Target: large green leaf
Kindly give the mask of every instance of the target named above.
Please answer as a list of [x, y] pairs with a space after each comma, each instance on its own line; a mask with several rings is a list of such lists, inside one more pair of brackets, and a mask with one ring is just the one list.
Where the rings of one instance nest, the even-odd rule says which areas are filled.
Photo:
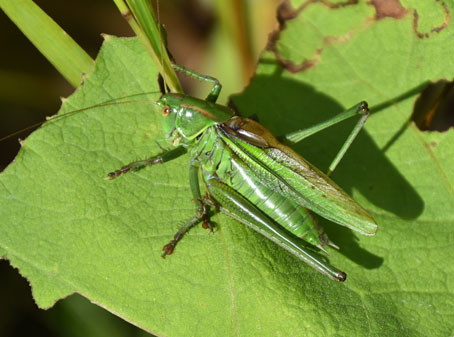
[[[255, 114], [278, 135], [327, 118], [360, 100], [367, 99], [374, 111], [362, 133], [333, 175], [334, 179], [370, 211], [380, 225], [376, 237], [361, 237], [346, 229], [321, 220], [331, 239], [342, 248], [338, 252], [331, 250], [330, 262], [348, 273], [348, 280], [341, 285], [317, 273], [283, 250], [242, 225], [221, 215], [213, 216], [217, 226], [214, 235], [196, 227], [178, 246], [174, 255], [164, 260], [160, 258], [161, 247], [193, 212], [188, 182], [187, 157], [159, 166], [151, 167], [108, 182], [102, 179], [107, 173], [127, 162], [152, 155], [160, 151], [154, 140], [161, 138], [158, 114], [153, 105], [142, 102], [100, 107], [50, 122], [27, 139], [16, 161], [7, 168], [0, 178], [0, 251], [31, 283], [35, 299], [40, 307], [49, 307], [58, 299], [75, 292], [155, 334], [169, 336], [362, 336], [368, 335], [403, 336], [447, 336], [454, 330], [453, 268], [453, 187], [452, 130], [442, 133], [421, 133], [409, 120], [419, 90], [425, 81], [453, 77], [454, 71], [452, 36], [454, 27], [444, 25], [454, 7], [451, 2], [425, 1], [421, 8], [408, 8], [391, 17], [377, 14], [372, 4], [331, 5], [327, 2], [304, 2], [299, 12], [287, 7], [288, 20], [273, 51], [263, 55], [256, 75], [247, 89], [232, 100], [243, 115]], [[156, 73], [147, 54], [136, 41], [111, 39], [103, 48], [92, 74], [88, 75], [83, 86], [63, 105], [66, 111], [134, 94], [156, 90]], [[309, 138], [294, 148], [322, 169], [326, 168], [353, 125], [347, 122]]]

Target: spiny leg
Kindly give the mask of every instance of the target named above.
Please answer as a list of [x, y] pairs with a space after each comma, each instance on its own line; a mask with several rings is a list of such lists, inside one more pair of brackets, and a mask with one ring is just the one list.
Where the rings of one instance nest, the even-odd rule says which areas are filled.
[[344, 120], [357, 115], [362, 116], [355, 126], [332, 162], [329, 167], [327, 174], [329, 176], [337, 166], [351, 145], [366, 121], [369, 115], [369, 111], [367, 103], [363, 101], [340, 114], [326, 121], [306, 129], [296, 131], [285, 136], [284, 135], [284, 140], [292, 145], [326, 128], [336, 124]]
[[183, 227], [179, 229], [172, 240], [164, 246], [162, 250], [164, 251], [161, 256], [164, 258], [168, 255], [172, 254], [177, 244], [190, 229], [195, 225], [202, 220], [203, 215], [196, 215], [193, 217], [185, 223]]
[[349, 135], [347, 139], [344, 143], [334, 159], [330, 165], [326, 175], [330, 176], [337, 166], [357, 136], [364, 125], [370, 113], [366, 104], [366, 108], [360, 119], [357, 123], [352, 131]]
[[236, 191], [227, 185], [213, 178], [208, 180], [207, 185], [209, 191], [211, 195], [220, 205], [220, 210], [230, 216], [253, 229], [279, 245], [302, 260], [304, 262], [316, 270], [334, 280], [341, 282], [345, 281], [346, 277], [345, 273], [318, 258], [310, 249], [302, 245], [301, 241], [277, 224], [253, 204]]
[[177, 244], [190, 229], [197, 224], [202, 221], [203, 228], [212, 230], [214, 228], [209, 220], [209, 216], [208, 213], [209, 209], [208, 205], [204, 204], [203, 206], [203, 210], [201, 214], [197, 214], [185, 223], [182, 228], [179, 229], [170, 242], [163, 246], [163, 251], [161, 257], [165, 258], [168, 255], [172, 254]]
[[172, 254], [177, 244], [190, 229], [198, 223], [202, 221], [204, 228], [208, 228], [212, 231], [213, 226], [209, 220], [209, 208], [208, 204], [204, 201], [205, 199], [201, 197], [198, 174], [199, 165], [196, 161], [192, 160], [189, 167], [189, 178], [191, 190], [194, 200], [196, 204], [196, 215], [187, 221], [177, 232], [172, 240], [168, 244], [164, 245], [163, 250], [164, 251], [161, 255], [164, 259], [166, 255]]
[[182, 66], [177, 64], [173, 64], [174, 69], [186, 75], [202, 81], [209, 82], [213, 84], [213, 87], [210, 92], [206, 98], [207, 101], [215, 103], [219, 95], [222, 88], [222, 86], [218, 79], [215, 78], [210, 76], [204, 75], [199, 74]]
[[201, 196], [199, 180], [199, 163], [195, 160], [191, 160], [189, 168], [189, 178], [191, 190], [194, 201], [196, 205], [196, 213], [203, 216], [201, 217], [202, 223], [202, 227], [206, 229], [210, 229], [211, 233], [213, 230], [213, 226], [210, 221], [208, 211], [209, 213], [209, 206], [205, 201], [209, 197], [203, 197]]
[[165, 151], [159, 155], [150, 158], [145, 160], [138, 161], [132, 162], [115, 171], [109, 173], [105, 179], [110, 180], [114, 179], [123, 174], [125, 174], [131, 171], [135, 171], [140, 169], [146, 166], [151, 165], [163, 163], [169, 161], [178, 157], [185, 153], [186, 153], [186, 149], [181, 146], [171, 150]]
[[[361, 117], [353, 129], [330, 165], [326, 175], [331, 175], [351, 145], [366, 121], [370, 113], [368, 107], [367, 103], [363, 101], [340, 114], [326, 121], [306, 129], [297, 131], [287, 135], [284, 137], [284, 141], [294, 144], [328, 127], [336, 124], [344, 120], [360, 114]], [[323, 233], [325, 242], [334, 248], [338, 249], [340, 248], [330, 240], [325, 233]]]

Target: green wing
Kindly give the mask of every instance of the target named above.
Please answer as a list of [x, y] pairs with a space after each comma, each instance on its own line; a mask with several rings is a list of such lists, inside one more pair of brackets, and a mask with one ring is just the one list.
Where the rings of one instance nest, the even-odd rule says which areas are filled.
[[286, 198], [290, 198], [300, 205], [309, 209], [329, 220], [345, 226], [365, 235], [374, 235], [377, 230], [377, 224], [364, 208], [355, 201], [327, 176], [288, 147], [283, 145], [266, 129], [258, 123], [248, 119], [239, 117], [235, 117], [219, 127], [220, 133], [227, 145], [243, 160], [265, 185], [279, 193]]

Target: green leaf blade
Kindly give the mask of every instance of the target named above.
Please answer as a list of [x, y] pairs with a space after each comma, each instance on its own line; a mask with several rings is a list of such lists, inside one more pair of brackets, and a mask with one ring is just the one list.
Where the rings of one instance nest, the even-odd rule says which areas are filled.
[[[283, 70], [270, 52], [264, 54], [256, 75], [248, 88], [233, 100], [243, 115], [258, 114], [261, 123], [280, 135], [325, 119], [365, 98], [375, 109], [366, 127], [333, 175], [333, 179], [373, 215], [380, 227], [375, 237], [361, 237], [346, 229], [322, 220], [330, 238], [341, 247], [339, 252], [330, 250], [329, 261], [349, 274], [346, 283], [338, 284], [316, 273], [279, 247], [240, 224], [220, 214], [213, 216], [217, 226], [214, 235], [196, 227], [180, 243], [172, 257], [160, 259], [161, 248], [194, 211], [188, 182], [187, 157], [129, 174], [112, 181], [103, 181], [106, 174], [130, 161], [148, 157], [161, 151], [154, 141], [162, 138], [158, 115], [151, 104], [138, 103], [91, 110], [49, 123], [37, 134], [27, 139], [23, 150], [0, 178], [0, 250], [31, 282], [35, 299], [42, 308], [75, 291], [133, 323], [158, 335], [294, 336], [447, 336], [453, 328], [453, 268], [452, 243], [454, 223], [452, 216], [452, 129], [444, 133], [422, 133], [409, 120], [421, 84], [440, 77], [453, 78], [452, 63], [443, 62], [452, 48], [446, 43], [453, 34], [451, 26], [427, 38], [417, 38], [410, 13], [400, 19], [387, 18], [374, 21], [373, 12], [360, 2], [364, 25], [358, 24], [350, 38], [325, 45], [317, 65], [295, 73]], [[97, 66], [107, 68], [87, 77], [84, 87], [66, 105], [69, 110], [156, 89], [157, 73], [146, 52], [139, 47], [111, 39], [113, 48], [98, 59]], [[322, 170], [326, 169], [353, 125], [346, 123], [309, 138], [294, 149]], [[304, 41], [297, 41], [302, 55], [311, 55]], [[336, 24], [349, 18], [335, 16]], [[308, 15], [303, 9], [294, 20]], [[280, 51], [285, 60], [291, 57]], [[417, 59], [428, 54], [430, 59]]]

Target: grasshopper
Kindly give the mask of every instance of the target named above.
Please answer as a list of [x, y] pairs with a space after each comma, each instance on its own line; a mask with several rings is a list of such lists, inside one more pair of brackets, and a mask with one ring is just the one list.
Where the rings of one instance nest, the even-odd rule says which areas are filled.
[[[279, 140], [266, 128], [254, 120], [238, 116], [230, 107], [215, 104], [222, 87], [218, 79], [196, 73], [179, 65], [173, 65], [176, 70], [194, 78], [211, 83], [213, 87], [204, 100], [182, 94], [165, 93], [154, 103], [160, 108], [164, 135], [173, 148], [149, 159], [133, 162], [108, 174], [107, 179], [111, 179], [146, 166], [164, 163], [189, 152], [190, 185], [195, 205], [195, 215], [181, 227], [170, 242], [163, 247], [163, 257], [172, 254], [177, 244], [192, 227], [201, 222], [205, 228], [213, 229], [209, 217], [209, 210], [213, 207], [251, 228], [290, 252], [316, 270], [336, 281], [345, 281], [346, 274], [323, 261], [315, 252], [316, 247], [324, 251], [324, 246], [329, 245], [337, 248], [329, 239], [310, 212], [310, 210], [333, 222], [343, 225], [364, 235], [375, 235], [378, 225], [367, 212], [328, 177], [335, 168], [364, 124], [369, 114], [367, 103], [362, 102], [326, 122], [290, 134]], [[361, 115], [360, 119], [330, 166], [328, 174], [324, 174], [283, 143], [293, 144], [323, 129], [355, 115]], [[200, 185], [200, 177], [206, 187], [207, 194], [202, 196]]]
[[[347, 227], [364, 235], [375, 235], [378, 225], [365, 210], [329, 178], [361, 129], [369, 114], [367, 103], [362, 102], [329, 120], [309, 128], [294, 132], [279, 139], [263, 126], [254, 120], [238, 116], [231, 108], [216, 103], [222, 87], [217, 79], [194, 72], [181, 66], [173, 64], [174, 69], [186, 75], [213, 84], [205, 100], [178, 93], [166, 93], [162, 89], [162, 96], [154, 102], [160, 109], [164, 135], [173, 148], [148, 159], [130, 163], [108, 174], [107, 179], [114, 179], [124, 174], [147, 166], [164, 163], [188, 153], [190, 185], [195, 205], [195, 215], [184, 223], [170, 242], [163, 247], [163, 257], [172, 254], [177, 244], [192, 227], [201, 222], [205, 228], [213, 228], [210, 219], [210, 209], [214, 208], [246, 225], [282, 247], [316, 270], [336, 281], [345, 281], [346, 274], [329, 264], [316, 253], [316, 249], [324, 251], [327, 245], [337, 248], [329, 239], [312, 215], [312, 211], [331, 221]], [[296, 143], [313, 134], [348, 118], [360, 115], [359, 120], [325, 174], [297, 154], [288, 146]], [[202, 181], [206, 188], [206, 194], [202, 196], [200, 185]]]

